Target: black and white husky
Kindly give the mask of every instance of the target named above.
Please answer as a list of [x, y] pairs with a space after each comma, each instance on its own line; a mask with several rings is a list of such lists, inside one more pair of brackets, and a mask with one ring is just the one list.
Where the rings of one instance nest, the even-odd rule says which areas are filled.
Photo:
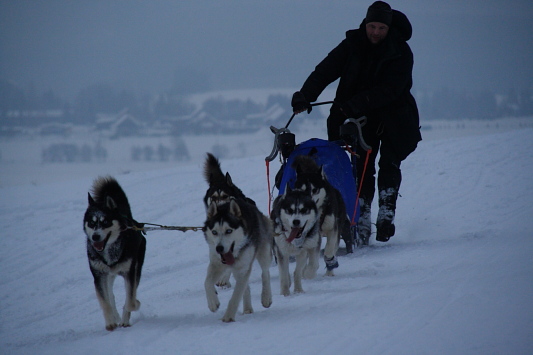
[[245, 314], [253, 313], [250, 290], [248, 283], [254, 260], [257, 259], [262, 270], [262, 285], [261, 302], [266, 309], [272, 304], [272, 298], [269, 269], [272, 259], [272, 245], [273, 241], [271, 221], [258, 210], [256, 206], [252, 205], [241, 199], [230, 199], [229, 202], [219, 205], [213, 201], [209, 205], [207, 212], [207, 218], [204, 225], [204, 233], [209, 249], [209, 264], [205, 281], [205, 288], [208, 307], [212, 312], [217, 311], [220, 305], [215, 286], [222, 276], [229, 271], [233, 273], [236, 283], [226, 311], [222, 319], [223, 322], [233, 322], [241, 300], [243, 300], [243, 310]]
[[324, 259], [327, 270], [326, 275], [330, 276], [334, 276], [333, 270], [338, 267], [338, 263], [336, 255], [338, 250], [341, 233], [349, 233], [350, 223], [346, 212], [346, 208], [341, 193], [328, 182], [327, 177], [323, 171], [322, 167], [319, 167], [313, 158], [305, 155], [297, 156], [292, 164], [296, 172], [296, 180], [293, 189], [306, 191], [310, 193], [317, 206], [319, 217], [319, 232], [322, 237], [326, 237], [326, 244], [324, 250]]
[[274, 228], [274, 250], [276, 254], [280, 278], [280, 286], [281, 294], [285, 296], [290, 295], [291, 281], [289, 271], [289, 256], [296, 256], [296, 266], [294, 272], [294, 293], [303, 293], [302, 278], [311, 279], [315, 277], [319, 266], [319, 259], [321, 240], [319, 233], [319, 218], [317, 206], [309, 192], [301, 190], [291, 190], [288, 184], [283, 194], [278, 196], [274, 202], [271, 217]]
[[[223, 173], [221, 167], [219, 160], [211, 153], [207, 153], [203, 174], [206, 181], [209, 185], [203, 200], [206, 211], [211, 203], [214, 203], [218, 206], [229, 202], [232, 198], [246, 201], [248, 203], [255, 206], [255, 202], [251, 199], [245, 196], [244, 194], [233, 182], [229, 172]], [[220, 280], [217, 282], [217, 286], [224, 288], [230, 288], [231, 286], [230, 278], [231, 274], [231, 270], [228, 269], [226, 273], [222, 275]]]
[[[87, 252], [90, 269], [94, 279], [96, 294], [104, 315], [106, 329], [111, 331], [118, 327], [130, 327], [130, 313], [139, 309], [140, 303], [137, 299], [137, 288], [139, 284], [146, 246], [146, 240], [140, 231], [129, 228], [137, 223], [133, 219], [129, 203], [126, 195], [116, 180], [111, 177], [100, 177], [93, 182], [92, 193], [87, 194], [89, 204], [84, 216], [83, 228], [87, 238]], [[114, 281], [117, 275], [123, 276], [125, 283], [126, 297], [121, 318], [117, 312], [113, 290]]]

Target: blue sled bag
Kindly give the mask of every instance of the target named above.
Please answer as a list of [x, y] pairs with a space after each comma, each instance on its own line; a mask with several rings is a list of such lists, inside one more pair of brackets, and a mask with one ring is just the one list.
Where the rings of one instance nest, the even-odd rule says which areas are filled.
[[281, 182], [279, 186], [279, 195], [283, 194], [287, 183], [293, 188], [296, 178], [296, 173], [292, 166], [295, 157], [299, 155], [307, 155], [311, 157], [316, 161], [317, 165], [322, 166], [324, 172], [328, 180], [341, 194], [345, 204], [348, 217], [353, 227], [359, 219], [359, 210], [358, 206], [354, 217], [354, 210], [356, 206], [356, 198], [357, 194], [356, 187], [356, 181], [355, 160], [353, 165], [344, 149], [336, 143], [316, 138], [312, 138], [296, 146], [284, 165], [282, 175]]

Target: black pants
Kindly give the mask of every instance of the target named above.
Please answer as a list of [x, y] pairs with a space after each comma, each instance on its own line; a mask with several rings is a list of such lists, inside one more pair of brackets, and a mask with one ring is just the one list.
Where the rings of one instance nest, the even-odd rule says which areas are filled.
[[363, 128], [363, 137], [367, 144], [373, 148], [368, 159], [368, 163], [364, 177], [362, 176], [365, 162], [368, 153], [359, 146], [355, 149], [359, 157], [356, 164], [357, 168], [358, 182], [363, 181], [360, 197], [364, 199], [366, 203], [371, 203], [375, 194], [376, 178], [376, 159], [379, 151], [380, 157], [378, 163], [379, 170], [377, 180], [378, 191], [395, 191], [393, 199], [386, 202], [394, 209], [396, 205], [396, 199], [400, 186], [402, 178], [400, 166], [401, 162], [387, 137], [387, 134], [379, 122], [373, 122], [369, 119], [367, 123]]
[[[372, 147], [372, 151], [370, 155], [364, 179], [362, 175], [367, 152], [358, 145], [356, 151], [359, 157], [357, 160], [357, 180], [359, 184], [362, 180], [361, 196], [369, 205], [372, 201], [375, 193], [376, 179], [376, 169], [375, 164], [378, 153], [380, 153], [378, 179], [378, 191], [384, 191], [392, 188], [395, 192], [393, 201], [389, 201], [395, 209], [397, 193], [400, 187], [402, 177], [400, 167], [402, 159], [400, 159], [393, 148], [381, 122], [368, 118], [366, 125], [362, 127], [362, 132], [365, 142]], [[328, 133], [328, 140], [333, 141], [340, 139], [339, 129], [346, 118], [342, 113], [337, 112], [333, 107], [327, 123]]]

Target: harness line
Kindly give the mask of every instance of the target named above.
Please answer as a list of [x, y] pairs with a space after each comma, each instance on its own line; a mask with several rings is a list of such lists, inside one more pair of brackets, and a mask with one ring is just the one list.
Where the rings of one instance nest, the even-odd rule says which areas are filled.
[[[190, 226], [168, 226], [156, 224], [148, 223], [137, 223], [136, 225], [130, 226], [126, 228], [129, 229], [142, 232], [142, 233], [146, 233], [147, 231], [164, 230], [177, 230], [182, 232], [191, 231], [200, 231], [204, 228], [202, 227]], [[149, 225], [153, 227], [147, 227], [144, 225]]]

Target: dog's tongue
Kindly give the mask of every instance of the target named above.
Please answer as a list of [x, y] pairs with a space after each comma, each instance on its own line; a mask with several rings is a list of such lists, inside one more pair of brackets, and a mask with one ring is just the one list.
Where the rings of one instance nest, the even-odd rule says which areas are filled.
[[95, 242], [94, 241], [93, 246], [97, 251], [101, 252], [104, 249], [105, 243], [106, 242], [102, 241], [100, 242]]
[[289, 237], [287, 238], [287, 242], [290, 243], [295, 239], [299, 237], [301, 234], [303, 229], [302, 228], [294, 227], [293, 229], [292, 227]]
[[235, 263], [235, 259], [233, 254], [230, 250], [230, 252], [223, 254], [221, 254], [222, 262], [223, 263], [228, 265], [232, 265]]

